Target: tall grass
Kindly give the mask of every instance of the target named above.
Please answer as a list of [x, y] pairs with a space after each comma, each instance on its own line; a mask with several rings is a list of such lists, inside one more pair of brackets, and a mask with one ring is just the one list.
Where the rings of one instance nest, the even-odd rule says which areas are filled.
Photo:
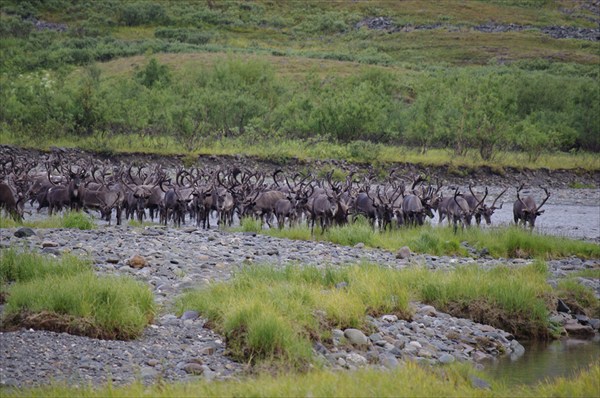
[[433, 272], [417, 286], [422, 300], [456, 316], [466, 317], [477, 322], [489, 324], [523, 337], [548, 338], [548, 309], [553, 307], [554, 299], [551, 288], [547, 283], [547, 266], [540, 261], [518, 269], [501, 266], [489, 270], [485, 270], [475, 266], [461, 267], [450, 273]]
[[84, 230], [90, 230], [95, 228], [96, 226], [94, 219], [89, 215], [83, 212], [72, 211], [68, 211], [60, 215], [54, 215], [41, 220], [25, 220], [18, 222], [0, 215], [0, 228], [14, 228], [22, 226], [33, 228], [70, 228]]
[[52, 258], [38, 254], [29, 252], [19, 252], [13, 248], [0, 251], [0, 282], [4, 283], [11, 282], [27, 282], [37, 278], [43, 278], [49, 275], [64, 277], [91, 270], [91, 263], [86, 260], [72, 256], [66, 255], [59, 259]]
[[217, 284], [209, 288], [186, 293], [177, 300], [177, 312], [194, 309], [206, 316], [215, 329], [227, 337], [228, 347], [236, 358], [256, 364], [278, 364], [303, 370], [311, 360], [310, 343], [314, 340], [326, 343], [331, 342], [331, 329], [354, 327], [369, 331], [371, 327], [366, 321], [365, 315], [395, 314], [404, 319], [410, 319], [409, 299], [422, 300], [454, 315], [466, 317], [507, 330], [518, 336], [548, 338], [548, 309], [552, 304], [552, 288], [546, 283], [547, 269], [544, 263], [537, 263], [517, 269], [498, 267], [489, 271], [476, 267], [467, 267], [448, 272], [430, 270], [418, 267], [399, 270], [386, 269], [372, 264], [364, 264], [336, 269], [311, 267], [304, 268], [289, 266], [280, 270], [267, 266], [253, 266], [240, 270], [230, 282]]
[[[353, 143], [343, 144], [324, 141], [312, 142], [296, 139], [282, 139], [272, 140], [262, 137], [258, 142], [249, 137], [231, 138], [224, 138], [217, 140], [203, 141], [197, 149], [191, 152], [172, 136], [151, 136], [112, 134], [105, 137], [102, 133], [86, 137], [67, 135], [53, 138], [52, 145], [70, 148], [81, 148], [86, 150], [108, 154], [131, 153], [148, 153], [162, 155], [176, 155], [187, 154], [191, 156], [206, 155], [244, 155], [272, 161], [285, 162], [293, 160], [307, 161], [329, 159], [373, 163], [380, 165], [396, 163], [408, 163], [426, 166], [445, 167], [459, 175], [467, 175], [472, 170], [488, 167], [492, 172], [499, 174], [506, 173], [505, 168], [526, 169], [571, 169], [596, 170], [600, 169], [600, 161], [596, 155], [590, 152], [564, 153], [560, 152], [542, 153], [535, 161], [531, 161], [526, 153], [499, 151], [492, 162], [483, 160], [477, 155], [457, 156], [452, 152], [445, 149], [431, 149], [423, 154], [419, 149], [398, 145], [377, 145], [376, 160], [371, 153], [354, 151]], [[0, 130], [0, 141], [10, 144], [37, 149], [48, 150], [50, 145], [22, 134], [14, 135], [5, 130]]]
[[310, 230], [305, 224], [283, 229], [262, 229], [260, 223], [250, 220], [243, 220], [241, 230], [261, 233], [280, 238], [327, 241], [346, 246], [353, 246], [361, 241], [367, 246], [394, 251], [406, 245], [414, 252], [441, 255], [468, 255], [467, 251], [460, 243], [467, 242], [470, 246], [480, 250], [487, 248], [491, 256], [499, 258], [531, 258], [552, 259], [573, 256], [584, 258], [600, 258], [600, 246], [596, 244], [562, 237], [543, 235], [513, 226], [486, 229], [470, 228], [454, 232], [452, 228], [428, 225], [417, 228], [405, 228], [385, 231], [373, 230], [367, 223], [359, 220], [355, 223], [340, 227], [333, 227], [322, 233], [319, 227], [315, 227], [314, 235], [310, 235]]
[[[311, 360], [311, 339], [328, 342], [332, 328], [366, 327], [364, 316], [368, 314], [394, 313], [407, 318], [410, 313], [408, 306], [408, 291], [401, 288], [395, 280], [388, 278], [388, 272], [378, 267], [352, 267], [345, 271], [322, 270], [312, 267], [302, 268], [289, 266], [282, 270], [277, 270], [270, 267], [253, 266], [242, 270], [234, 277], [231, 283], [217, 285], [208, 289], [188, 293], [178, 300], [177, 307], [180, 312], [189, 309], [196, 309], [206, 316], [215, 326], [217, 330], [227, 336], [229, 348], [235, 357], [254, 363], [281, 363], [303, 370]], [[345, 281], [348, 288], [338, 289], [334, 284]]]
[[304, 396], [331, 397], [369, 396], [384, 397], [516, 397], [590, 397], [597, 396], [600, 373], [600, 365], [596, 364], [571, 377], [548, 380], [533, 386], [523, 385], [506, 385], [491, 381], [491, 389], [481, 389], [473, 386], [472, 376], [487, 379], [486, 375], [465, 364], [455, 364], [441, 368], [428, 368], [408, 361], [404, 366], [390, 371], [380, 371], [372, 369], [365, 369], [352, 372], [335, 372], [320, 370], [301, 375], [295, 374], [263, 374], [258, 377], [235, 381], [204, 381], [182, 384], [161, 384], [148, 387], [140, 382], [124, 387], [107, 386], [100, 388], [86, 387], [75, 388], [59, 384], [16, 391], [4, 391], [6, 397], [40, 397], [57, 398], [67, 396], [77, 396], [82, 398], [151, 396], [164, 398], [171, 397], [296, 397]]
[[565, 279], [561, 279], [558, 283], [556, 291], [556, 295], [566, 303], [572, 311], [582, 312], [593, 318], [600, 316], [600, 301], [596, 296], [596, 294], [593, 289], [580, 283], [575, 275], [573, 275]]
[[[153, 319], [155, 310], [152, 292], [145, 285], [126, 277], [100, 277], [95, 274], [87, 261], [70, 256], [66, 256], [59, 260], [48, 259], [39, 255], [8, 250], [4, 254], [0, 269], [2, 282], [2, 293], [7, 297], [3, 317], [3, 327], [9, 328], [17, 326], [22, 326], [52, 330], [109, 339], [131, 339], [141, 335], [144, 327]], [[7, 285], [9, 281], [15, 283]]]

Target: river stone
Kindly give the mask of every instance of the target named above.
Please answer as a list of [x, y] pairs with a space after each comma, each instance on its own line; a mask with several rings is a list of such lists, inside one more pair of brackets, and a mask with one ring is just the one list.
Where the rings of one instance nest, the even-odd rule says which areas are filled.
[[474, 352], [471, 357], [476, 362], [480, 362], [490, 357], [488, 355], [478, 350]]
[[59, 246], [59, 244], [58, 243], [53, 241], [47, 240], [42, 242], [42, 247], [45, 248], [54, 248]]
[[486, 381], [471, 374], [470, 378], [472, 387], [479, 389], [491, 390], [491, 385]]
[[435, 317], [437, 313], [436, 309], [432, 306], [430, 305], [426, 305], [422, 307], [421, 307], [418, 312], [421, 314], [430, 316]]
[[525, 348], [516, 340], [512, 340], [510, 343], [510, 347], [512, 351], [511, 357], [519, 357], [524, 354], [525, 350]]
[[186, 363], [183, 368], [186, 372], [190, 374], [199, 375], [203, 374], [204, 370], [204, 366], [199, 363], [191, 362], [193, 363]]
[[558, 299], [557, 308], [557, 310], [558, 312], [569, 313], [571, 312], [570, 308], [560, 299]]
[[583, 325], [576, 323], [567, 323], [564, 327], [567, 332], [569, 336], [575, 336], [588, 337], [594, 336], [595, 333], [593, 328], [588, 325]]
[[188, 310], [184, 312], [181, 317], [182, 320], [194, 320], [198, 318], [199, 317], [199, 313], [196, 311], [190, 310]]
[[398, 359], [393, 355], [386, 354], [381, 357], [380, 362], [383, 366], [389, 369], [394, 369], [398, 367], [399, 363]]
[[357, 329], [351, 328], [344, 330], [344, 336], [352, 345], [357, 346], [367, 346], [368, 344], [368, 339], [366, 335], [361, 331]]
[[454, 362], [455, 361], [455, 357], [452, 355], [447, 353], [443, 353], [439, 358], [439, 362], [443, 364], [449, 364]]
[[136, 254], [127, 260], [127, 264], [131, 267], [136, 269], [140, 269], [147, 266], [148, 264], [147, 260], [142, 256], [137, 254]]
[[382, 321], [392, 323], [398, 321], [398, 317], [395, 315], [384, 315], [381, 317]]
[[411, 251], [409, 247], [407, 246], [402, 246], [404, 247], [400, 248], [396, 254], [396, 258], [399, 259], [406, 259], [410, 258], [411, 254]]
[[14, 234], [14, 236], [19, 238], [28, 237], [35, 235], [36, 235], [33, 229], [25, 227], [18, 229]]
[[351, 365], [358, 367], [367, 365], [367, 359], [358, 353], [352, 352], [346, 356], [346, 362]]

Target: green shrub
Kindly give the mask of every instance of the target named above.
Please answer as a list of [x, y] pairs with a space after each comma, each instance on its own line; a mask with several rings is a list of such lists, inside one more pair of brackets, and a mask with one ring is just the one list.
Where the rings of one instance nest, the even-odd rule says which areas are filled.
[[206, 44], [210, 42], [212, 37], [212, 34], [208, 32], [185, 29], [178, 29], [160, 28], [155, 31], [155, 37], [176, 40], [181, 42], [202, 45]]

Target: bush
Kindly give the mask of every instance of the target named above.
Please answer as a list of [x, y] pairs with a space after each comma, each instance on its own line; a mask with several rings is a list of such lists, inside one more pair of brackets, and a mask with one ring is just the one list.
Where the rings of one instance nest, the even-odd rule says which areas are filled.
[[121, 9], [120, 18], [121, 23], [127, 26], [132, 26], [163, 23], [167, 21], [167, 15], [162, 5], [148, 2], [140, 2], [138, 3], [133, 3], [127, 4]]
[[159, 38], [163, 38], [170, 39], [182, 42], [194, 44], [201, 45], [209, 43], [212, 37], [211, 33], [203, 31], [198, 31], [186, 29], [176, 29], [160, 28], [155, 31], [155, 37]]

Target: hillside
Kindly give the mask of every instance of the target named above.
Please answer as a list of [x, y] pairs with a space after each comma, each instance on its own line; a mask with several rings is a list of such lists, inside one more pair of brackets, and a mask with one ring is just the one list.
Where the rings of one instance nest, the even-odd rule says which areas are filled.
[[598, 161], [579, 161], [582, 151], [600, 151], [600, 98], [598, 82], [600, 8], [597, 1], [455, 1], [441, 2], [407, 1], [300, 2], [288, 1], [79, 1], [58, 0], [48, 1], [4, 1], [0, 9], [2, 49], [0, 85], [0, 137], [3, 143], [44, 148], [54, 145], [74, 146], [102, 152], [134, 151], [171, 154], [242, 153], [276, 159], [300, 157], [343, 159], [361, 161], [403, 161], [414, 155], [425, 163], [458, 163], [556, 168], [599, 168]]

